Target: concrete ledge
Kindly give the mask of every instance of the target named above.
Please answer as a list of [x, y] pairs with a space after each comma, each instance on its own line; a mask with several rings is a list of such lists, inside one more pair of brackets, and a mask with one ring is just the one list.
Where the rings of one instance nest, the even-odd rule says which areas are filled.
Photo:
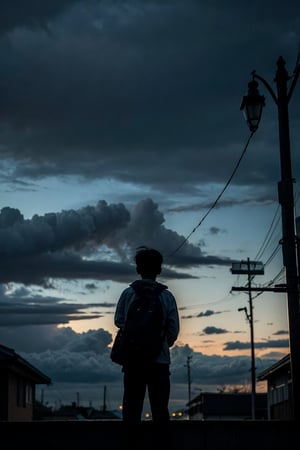
[[[171, 450], [178, 450], [266, 450], [282, 450], [290, 445], [300, 441], [300, 427], [294, 421], [170, 421]], [[62, 450], [110, 450], [123, 449], [124, 425], [122, 421], [110, 421], [100, 420], [98, 421], [63, 421], [19, 422], [0, 422], [0, 439], [1, 445], [14, 446], [24, 447], [34, 450], [45, 450], [49, 449]], [[143, 443], [141, 450], [150, 450], [154, 423], [145, 421], [140, 424]]]

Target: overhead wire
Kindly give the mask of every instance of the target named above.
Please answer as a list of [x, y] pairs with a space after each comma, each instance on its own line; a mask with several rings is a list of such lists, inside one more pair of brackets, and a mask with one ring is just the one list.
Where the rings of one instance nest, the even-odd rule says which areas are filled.
[[172, 256], [180, 250], [183, 246], [189, 239], [194, 232], [199, 228], [205, 219], [209, 214], [215, 207], [220, 199], [232, 180], [243, 158], [248, 147], [252, 137], [253, 137], [254, 131], [252, 131], [240, 156], [235, 166], [233, 171], [221, 192], [220, 193], [212, 204], [204, 215], [199, 222], [185, 238], [169, 256], [169, 257]]
[[[199, 222], [187, 236], [184, 240], [169, 256], [173, 255], [188, 241], [190, 237], [201, 225], [210, 212], [212, 211], [229, 185], [238, 168], [247, 149], [252, 137], [254, 133], [253, 131], [249, 137], [247, 142], [235, 167], [232, 173], [224, 187], [216, 199]], [[266, 235], [258, 251], [255, 259], [261, 258], [271, 244], [271, 241], [278, 226], [280, 218], [280, 214], [278, 217], [279, 209], [279, 205], [278, 205], [271, 223]], [[264, 264], [264, 267], [268, 265], [274, 258], [277, 254], [280, 248], [279, 242], [277, 244], [268, 258]], [[284, 271], [283, 267], [278, 274], [270, 281], [265, 284], [265, 286], [270, 286], [281, 276]], [[210, 305], [220, 303], [224, 301], [224, 299], [228, 298], [228, 293], [225, 298], [215, 301], [207, 303], [205, 305]], [[255, 298], [263, 293], [263, 291], [257, 294], [254, 298]], [[189, 309], [195, 306], [191, 305], [187, 308]], [[254, 279], [255, 275], [253, 275], [252, 280]], [[206, 306], [202, 304], [201, 307]]]
[[[271, 224], [267, 234], [256, 256], [256, 259], [261, 259], [262, 256], [266, 251], [271, 239], [274, 235], [275, 229], [279, 226], [280, 214], [278, 217], [275, 224], [275, 219], [279, 211], [279, 204], [275, 213]], [[285, 281], [285, 268], [283, 265], [282, 267], [276, 276], [270, 281], [262, 285], [262, 291], [254, 296], [253, 299], [254, 299], [263, 293], [263, 287], [269, 287], [277, 282], [281, 281]], [[264, 263], [264, 267], [268, 266], [273, 260], [278, 253], [280, 249], [280, 243], [278, 238], [278, 243]], [[295, 193], [294, 200], [296, 205], [299, 198], [300, 191]], [[255, 274], [251, 278], [251, 282], [255, 278]]]
[[[201, 226], [203, 222], [210, 213], [216, 206], [218, 202], [231, 182], [244, 156], [252, 138], [254, 133], [253, 130], [250, 134], [245, 146], [232, 172], [224, 187], [215, 200], [211, 205], [207, 211], [198, 223], [192, 230], [184, 239], [175, 249], [168, 257], [172, 256], [180, 250], [183, 246], [189, 239], [194, 232]], [[275, 228], [277, 228], [280, 217], [280, 215], [277, 219], [275, 224], [275, 220], [279, 210], [279, 205], [273, 217], [271, 224], [264, 240], [260, 248], [257, 253], [256, 259], [261, 257], [265, 253], [267, 249], [270, 244], [272, 237], [274, 236]], [[274, 249], [269, 257], [264, 264], [265, 267], [272, 261], [277, 254], [280, 248], [278, 243], [275, 249]], [[267, 283], [267, 287], [271, 285], [276, 281], [276, 279], [284, 273], [284, 268], [282, 268], [278, 274], [272, 280]], [[223, 299], [216, 301], [208, 303], [212, 304], [219, 303], [225, 300]], [[254, 299], [255, 298], [263, 293], [263, 291], [255, 295]], [[251, 278], [254, 279], [255, 275]]]
[[277, 218], [276, 223], [275, 222], [276, 216], [278, 215], [279, 209], [279, 205], [278, 205], [268, 231], [267, 232], [266, 236], [259, 249], [256, 255], [255, 260], [259, 260], [262, 256], [266, 250], [271, 240], [274, 235], [275, 228], [277, 228], [279, 220], [280, 220], [280, 214]]

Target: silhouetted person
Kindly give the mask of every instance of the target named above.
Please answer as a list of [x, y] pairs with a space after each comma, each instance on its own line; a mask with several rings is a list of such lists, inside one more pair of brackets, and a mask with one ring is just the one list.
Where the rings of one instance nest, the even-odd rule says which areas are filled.
[[[126, 432], [126, 449], [141, 448], [137, 435], [140, 425], [146, 392], [147, 389], [154, 428], [154, 444], [166, 449], [168, 444], [168, 431], [170, 418], [168, 406], [170, 395], [170, 349], [177, 339], [179, 332], [179, 316], [176, 301], [172, 293], [164, 285], [164, 290], [158, 295], [161, 302], [165, 326], [164, 337], [160, 353], [153, 363], [141, 364], [139, 360], [123, 365], [123, 407], [122, 411]], [[163, 260], [162, 254], [153, 248], [140, 247], [135, 256], [136, 270], [141, 278], [138, 283], [151, 288], [161, 284], [156, 281], [157, 276], [161, 273]], [[121, 294], [115, 312], [114, 323], [119, 328], [124, 328], [129, 306], [135, 298], [136, 294], [131, 284]]]

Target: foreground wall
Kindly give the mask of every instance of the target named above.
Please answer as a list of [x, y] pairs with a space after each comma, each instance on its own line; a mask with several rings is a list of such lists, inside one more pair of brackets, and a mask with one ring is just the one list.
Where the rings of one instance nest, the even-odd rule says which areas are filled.
[[[288, 421], [180, 421], [170, 422], [171, 450], [282, 450], [290, 446], [294, 441], [296, 448], [300, 441], [299, 426], [294, 422]], [[8, 448], [8, 444], [14, 448], [29, 448], [33, 450], [114, 450], [123, 448], [123, 421], [49, 421], [47, 422], [0, 422], [0, 445], [4, 448]], [[144, 443], [140, 450], [151, 450], [152, 422], [141, 422], [141, 428], [142, 438]]]

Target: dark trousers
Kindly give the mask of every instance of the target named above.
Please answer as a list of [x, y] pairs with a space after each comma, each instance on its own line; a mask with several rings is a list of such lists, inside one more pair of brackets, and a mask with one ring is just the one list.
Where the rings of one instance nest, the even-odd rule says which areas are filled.
[[164, 443], [165, 449], [168, 439], [168, 427], [170, 418], [168, 406], [170, 394], [170, 370], [168, 364], [155, 363], [145, 366], [134, 365], [123, 368], [123, 380], [124, 388], [122, 413], [126, 428], [126, 441], [128, 448], [133, 448], [133, 444], [136, 443], [139, 438], [136, 433], [137, 429], [140, 429], [139, 422], [141, 421], [146, 391], [147, 389], [149, 399], [153, 424], [153, 429], [154, 449], [158, 439], [160, 444]]

